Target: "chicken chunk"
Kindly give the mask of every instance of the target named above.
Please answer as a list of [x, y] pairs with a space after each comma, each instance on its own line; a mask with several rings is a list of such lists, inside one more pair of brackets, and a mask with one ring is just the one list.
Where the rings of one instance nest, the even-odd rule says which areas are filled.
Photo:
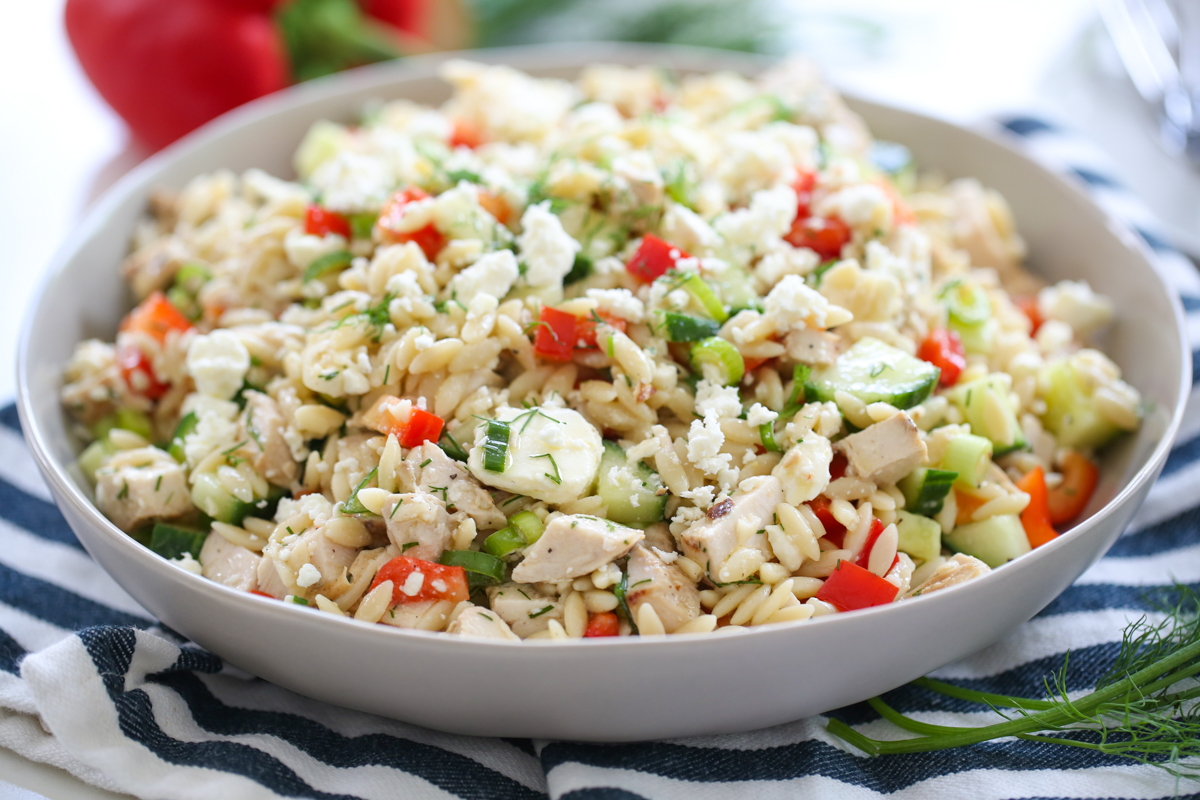
[[753, 482], [745, 492], [740, 491], [730, 498], [714, 505], [704, 518], [692, 523], [680, 536], [680, 544], [685, 555], [705, 567], [710, 580], [722, 582], [744, 579], [744, 575], [736, 577], [730, 574], [726, 568], [731, 555], [742, 547], [760, 551], [764, 562], [769, 555], [765, 536], [756, 533], [770, 524], [776, 507], [784, 498], [781, 482], [777, 477], [770, 475], [750, 479], [742, 484]]
[[927, 448], [920, 436], [919, 430], [908, 414], [898, 413], [842, 440], [839, 445], [856, 474], [881, 486], [892, 484], [927, 461]]
[[298, 466], [285, 437], [286, 421], [276, 401], [271, 397], [260, 392], [245, 392], [246, 410], [240, 422], [240, 439], [249, 442], [241, 451], [247, 453], [252, 467], [269, 482], [279, 486], [290, 486], [298, 477]]
[[700, 615], [699, 591], [678, 567], [665, 563], [651, 550], [639, 544], [631, 551], [627, 567], [627, 602], [635, 619], [641, 604], [649, 603], [654, 609], [668, 634]]
[[262, 556], [248, 549], [234, 544], [219, 533], [211, 532], [206, 538], [199, 557], [203, 577], [241, 591], [256, 591], [258, 587], [258, 571]]
[[920, 585], [909, 592], [905, 597], [914, 597], [945, 589], [977, 578], [989, 573], [991, 569], [983, 562], [971, 556], [959, 552], [942, 564]]
[[487, 589], [491, 608], [511, 629], [514, 634], [521, 638], [527, 638], [531, 635], [547, 629], [550, 620], [555, 620], [561, 623], [563, 619], [563, 608], [558, 599], [539, 591], [533, 586], [509, 583]]
[[802, 328], [788, 332], [785, 341], [787, 355], [799, 363], [810, 365], [830, 365], [835, 362], [839, 351], [839, 337], [835, 334], [825, 331], [807, 328]]
[[445, 549], [453, 533], [446, 509], [438, 497], [423, 491], [390, 495], [382, 507], [382, 516], [386, 521], [388, 538], [397, 546], [404, 555], [427, 561], [437, 562]]
[[494, 531], [504, 527], [508, 522], [487, 491], [469, 472], [463, 465], [448, 457], [439, 446], [431, 442], [427, 442], [422, 445], [412, 449], [397, 470], [397, 480], [400, 492], [431, 492], [434, 487], [446, 488], [445, 505], [465, 513], [475, 521], [477, 529], [481, 531]]
[[471, 637], [519, 641], [520, 639], [496, 612], [476, 606], [472, 606], [462, 611], [449, 625], [447, 632]]
[[642, 531], [586, 515], [564, 515], [551, 521], [540, 538], [528, 548], [523, 559], [512, 572], [513, 580], [520, 582], [536, 582], [565, 580], [586, 575], [629, 552], [644, 536]]
[[272, 558], [262, 557], [257, 566], [257, 583], [256, 590], [277, 599], [281, 599], [288, 595], [291, 591], [280, 575], [276, 563]]
[[815, 433], [807, 434], [789, 450], [779, 464], [772, 470], [772, 474], [779, 479], [784, 490], [787, 504], [798, 505], [813, 499], [826, 489], [831, 479], [830, 467], [833, 455], [831, 443], [828, 439]]
[[112, 457], [107, 465], [97, 470], [96, 502], [101, 511], [123, 531], [130, 532], [143, 523], [153, 520], [174, 518], [186, 513], [192, 508], [186, 474], [183, 467], [164, 451], [151, 447], [145, 447], [118, 453]]

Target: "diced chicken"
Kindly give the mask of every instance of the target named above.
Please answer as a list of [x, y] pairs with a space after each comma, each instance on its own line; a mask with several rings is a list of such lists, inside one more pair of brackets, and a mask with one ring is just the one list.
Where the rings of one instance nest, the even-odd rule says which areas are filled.
[[[355, 561], [359, 549], [338, 544], [327, 538], [320, 526], [303, 532], [293, 540], [281, 545], [271, 541], [264, 549], [264, 555], [258, 569], [258, 590], [275, 597], [283, 597], [288, 594], [312, 596], [331, 586], [344, 585], [343, 572]], [[285, 573], [291, 568], [294, 585], [290, 585], [280, 575], [281, 567]]]
[[186, 474], [182, 466], [163, 451], [149, 446], [119, 453], [111, 458], [108, 464], [97, 471], [96, 502], [101, 511], [121, 529], [130, 532], [144, 522], [157, 519], [169, 519], [187, 513], [192, 507]]
[[282, 599], [292, 591], [279, 575], [279, 571], [274, 560], [270, 558], [262, 557], [257, 566], [257, 590], [278, 599]]
[[464, 465], [448, 457], [438, 445], [428, 442], [411, 450], [398, 469], [397, 479], [400, 492], [432, 492], [434, 487], [445, 488], [445, 505], [465, 513], [475, 521], [477, 529], [481, 531], [493, 531], [504, 527], [508, 522], [487, 491], [469, 472]]
[[390, 607], [379, 621], [380, 623], [402, 628], [440, 631], [444, 629], [446, 621], [453, 610], [455, 604], [445, 600], [429, 600], [425, 601], [399, 603]]
[[330, 583], [340, 578], [343, 570], [349, 567], [357, 555], [358, 549], [336, 543], [326, 537], [320, 527], [301, 534], [296, 544], [307, 543], [310, 563], [321, 572], [321, 584]]
[[824, 491], [830, 482], [830, 467], [833, 455], [831, 443], [828, 439], [815, 433], [809, 433], [793, 446], [771, 473], [779, 479], [788, 504], [795, 506], [813, 499]]
[[668, 634], [700, 615], [699, 591], [678, 567], [664, 563], [653, 551], [639, 544], [631, 551], [627, 566], [627, 602], [635, 618], [642, 603], [649, 603], [654, 609]]
[[850, 466], [858, 476], [882, 486], [892, 484], [927, 461], [927, 448], [921, 438], [919, 429], [907, 414], [898, 413], [842, 440], [838, 445], [846, 456]]
[[785, 339], [785, 345], [788, 356], [802, 364], [813, 365], [829, 365], [835, 363], [839, 350], [839, 337], [834, 333], [808, 328], [790, 330]]
[[241, 591], [254, 591], [258, 589], [258, 569], [262, 559], [260, 555], [246, 548], [234, 544], [219, 533], [211, 532], [206, 538], [199, 557], [203, 577]]
[[353, 487], [374, 468], [378, 466], [380, 456], [386, 443], [385, 437], [375, 434], [363, 433], [341, 437], [337, 443], [337, 461], [334, 467], [335, 486], [339, 479], [345, 479], [348, 489]]
[[129, 255], [122, 264], [122, 272], [137, 297], [143, 298], [156, 290], [165, 290], [171, 284], [180, 268], [187, 259], [188, 253], [179, 240], [172, 236], [157, 239]]
[[908, 593], [905, 598], [919, 596], [942, 590], [977, 578], [989, 573], [991, 569], [983, 562], [971, 556], [960, 553], [953, 556], [940, 566], [920, 585]]
[[[727, 506], [724, 501], [713, 506], [705, 517], [691, 524], [680, 536], [680, 543], [685, 555], [705, 567], [710, 579], [722, 582], [739, 579], [726, 574], [726, 563], [735, 551], [743, 547], [762, 551], [764, 561], [768, 555], [766, 537], [757, 533], [771, 523], [775, 508], [784, 498], [781, 482], [776, 476], [771, 475], [748, 479], [754, 482], [744, 493], [740, 491], [729, 499]], [[741, 533], [748, 533], [743, 542]]]
[[523, 639], [548, 628], [549, 620], [555, 620], [561, 623], [563, 619], [563, 611], [561, 603], [556, 598], [541, 592], [532, 586], [515, 583], [508, 583], [487, 589], [492, 610], [509, 626], [514, 634]]
[[298, 466], [293, 457], [291, 449], [285, 438], [286, 421], [276, 401], [269, 396], [260, 392], [246, 392], [246, 411], [241, 420], [240, 439], [249, 442], [241, 450], [247, 454], [253, 468], [269, 482], [279, 486], [289, 486], [298, 478]]
[[512, 574], [514, 581], [532, 583], [536, 582], [565, 580], [586, 575], [629, 552], [632, 547], [644, 538], [642, 531], [586, 515], [563, 515], [551, 521], [540, 538], [526, 550], [524, 560], [517, 565]]
[[952, 180], [945, 189], [953, 205], [952, 232], [954, 245], [968, 252], [973, 267], [991, 267], [997, 270], [1002, 282], [1012, 295], [1033, 293], [1038, 287], [1019, 265], [1025, 253], [1025, 244], [1015, 229], [1009, 208], [1003, 197], [993, 190], [985, 189], [975, 178]]
[[447, 632], [471, 637], [519, 641], [519, 638], [496, 612], [476, 606], [472, 606], [463, 610], [452, 622], [447, 629]]
[[437, 562], [448, 544], [453, 532], [446, 509], [439, 498], [427, 492], [418, 491], [389, 496], [382, 507], [382, 516], [386, 521], [388, 538], [407, 556], [427, 561]]

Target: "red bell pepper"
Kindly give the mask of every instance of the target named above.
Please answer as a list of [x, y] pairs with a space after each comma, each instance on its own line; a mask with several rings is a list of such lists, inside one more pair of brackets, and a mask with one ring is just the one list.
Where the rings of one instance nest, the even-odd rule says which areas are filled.
[[822, 524], [825, 532], [825, 537], [839, 548], [843, 545], [846, 528], [834, 516], [831, 510], [831, 502], [826, 496], [820, 496], [807, 503]]
[[400, 231], [400, 221], [404, 214], [407, 205], [429, 197], [428, 193], [417, 187], [408, 187], [394, 194], [384, 205], [377, 220], [376, 225], [385, 239], [394, 242], [415, 242], [422, 250], [430, 261], [434, 260], [447, 241], [446, 237], [431, 223], [415, 231]]
[[646, 234], [635, 252], [626, 265], [627, 271], [636, 278], [646, 283], [650, 283], [674, 267], [678, 259], [690, 257], [683, 250], [651, 234]]
[[627, 321], [603, 311], [597, 311], [594, 316], [576, 320], [576, 334], [578, 346], [585, 349], [593, 349], [598, 347], [597, 336], [597, 329], [601, 324], [605, 324], [624, 333], [627, 328]]
[[469, 120], [455, 119], [453, 125], [453, 132], [448, 143], [451, 148], [464, 147], [472, 149], [480, 146], [486, 141], [481, 129]]
[[817, 181], [817, 174], [813, 172], [802, 172], [793, 185], [798, 201], [796, 219], [804, 219], [811, 216], [811, 195]]
[[824, 582], [816, 595], [817, 599], [829, 603], [842, 611], [855, 610], [889, 603], [893, 601], [898, 593], [899, 588], [864, 568], [843, 559]]
[[1046, 485], [1042, 468], [1038, 466], [1017, 481], [1016, 486], [1030, 496], [1030, 502], [1022, 512], [1020, 518], [1031, 547], [1036, 548], [1059, 536], [1052, 526]]
[[438, 442], [445, 423], [443, 419], [428, 411], [415, 406], [407, 406], [407, 414], [397, 409], [406, 408], [397, 396], [387, 395], [378, 400], [373, 406], [364, 413], [363, 425], [386, 435], [395, 435], [399, 443], [405, 447], [416, 447], [427, 441]]
[[393, 582], [393, 603], [398, 604], [445, 600], [456, 603], [469, 599], [468, 581], [463, 567], [444, 565], [405, 556], [397, 556], [386, 563], [377, 573], [371, 585], [371, 591], [388, 580]]
[[939, 384], [944, 387], [952, 386], [957, 382], [962, 371], [966, 366], [965, 349], [959, 335], [956, 331], [943, 328], [936, 328], [930, 332], [921, 344], [917, 352], [917, 357], [940, 368]]
[[159, 381], [149, 359], [142, 350], [130, 343], [122, 343], [117, 345], [116, 360], [126, 385], [135, 393], [152, 400], [161, 399], [169, 389], [169, 384]]
[[619, 618], [614, 612], [599, 612], [592, 615], [584, 633], [584, 638], [616, 636], [619, 634]]
[[534, 350], [542, 358], [555, 361], [570, 361], [577, 341], [577, 318], [573, 315], [551, 307], [542, 307], [536, 327]]
[[1041, 317], [1036, 296], [1026, 296], [1013, 299], [1014, 304], [1029, 320], [1031, 324], [1030, 336], [1035, 335], [1040, 327], [1043, 321]]
[[[856, 565], [864, 568], [868, 568], [871, 554], [878, 539], [885, 529], [884, 524], [878, 519], [872, 519], [871, 525], [869, 529], [866, 541], [863, 547], [855, 561]], [[896, 555], [889, 566], [888, 571], [898, 563], [898, 555]]]
[[156, 291], [146, 298], [125, 317], [120, 326], [120, 331], [131, 331], [146, 334], [163, 343], [171, 331], [185, 332], [193, 327], [191, 321], [168, 300], [162, 292]]
[[332, 233], [340, 235], [347, 239], [352, 237], [350, 221], [338, 213], [325, 209], [317, 204], [311, 204], [306, 208], [305, 223], [305, 232], [310, 235], [323, 236]]
[[1066, 523], [1073, 520], [1081, 514], [1095, 490], [1099, 475], [1097, 467], [1087, 458], [1075, 451], [1070, 451], [1063, 457], [1061, 467], [1062, 483], [1046, 492], [1051, 523], [1057, 525]]
[[782, 238], [795, 247], [813, 249], [823, 261], [838, 258], [844, 245], [851, 240], [851, 231], [847, 224], [835, 217], [812, 217], [798, 218], [793, 222], [792, 229]]

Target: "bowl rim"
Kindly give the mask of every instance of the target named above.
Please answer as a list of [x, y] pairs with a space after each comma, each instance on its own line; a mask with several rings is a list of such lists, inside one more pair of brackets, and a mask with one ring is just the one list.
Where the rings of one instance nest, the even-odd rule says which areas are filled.
[[[60, 502], [64, 501], [128, 557], [141, 560], [152, 569], [172, 571], [172, 578], [192, 578], [191, 588], [205, 593], [213, 602], [254, 602], [259, 613], [306, 613], [308, 608], [283, 609], [290, 604], [242, 592], [181, 569], [134, 541], [104, 516], [51, 454], [31, 394], [29, 372], [34, 321], [47, 299], [48, 291], [88, 240], [127, 196], [141, 190], [163, 167], [236, 129], [281, 112], [356, 91], [376, 89], [383, 93], [399, 83], [436, 78], [438, 65], [456, 57], [525, 70], [577, 69], [592, 63], [686, 63], [685, 69], [706, 71], [698, 62], [716, 62], [709, 72], [732, 71], [748, 76], [779, 62], [782, 58], [688, 46], [629, 43], [585, 42], [503, 47], [429, 54], [372, 65], [310, 81], [258, 99], [225, 113], [143, 161], [106, 190], [84, 215], [44, 267], [21, 324], [17, 360], [17, 406], [23, 434], [35, 461]], [[1107, 517], [1156, 477], [1172, 446], [1190, 396], [1192, 367], [1182, 302], [1147, 244], [1126, 223], [1097, 206], [1079, 181], [1051, 169], [1023, 152], [993, 124], [965, 126], [909, 109], [859, 97], [834, 87], [852, 107], [871, 107], [903, 115], [922, 124], [946, 127], [1007, 151], [1064, 187], [1149, 269], [1169, 299], [1173, 312], [1172, 321], [1180, 349], [1180, 384], [1170, 419], [1161, 437], [1131, 479], [1102, 508], [1049, 543], [1002, 567], [1007, 575], [1101, 526]], [[813, 624], [853, 624], [853, 620], [915, 608], [965, 601], [968, 595], [998, 580], [991, 574], [955, 587], [956, 592], [941, 592], [843, 614], [809, 618], [804, 624], [782, 623], [745, 628], [725, 634], [660, 637], [606, 637], [598, 639], [513, 641], [465, 637], [365, 623], [324, 613], [311, 615], [318, 625], [341, 625], [343, 634], [403, 637], [397, 641], [420, 642], [461, 652], [463, 647], [548, 647], [558, 651], [583, 647], [661, 648], [666, 641], [682, 647], [700, 647], [700, 643], [791, 636]]]

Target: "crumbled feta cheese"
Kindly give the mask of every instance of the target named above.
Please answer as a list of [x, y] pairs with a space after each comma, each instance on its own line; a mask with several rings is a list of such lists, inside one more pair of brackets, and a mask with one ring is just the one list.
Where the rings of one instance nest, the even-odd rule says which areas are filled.
[[721, 240], [715, 231], [703, 218], [687, 207], [673, 202], [668, 202], [660, 227], [663, 238], [676, 244], [692, 254], [701, 255], [718, 246]]
[[1114, 310], [1112, 301], [1101, 295], [1096, 294], [1086, 282], [1066, 280], [1044, 288], [1038, 294], [1038, 311], [1044, 319], [1061, 321], [1067, 323], [1081, 339], [1085, 339], [1109, 323], [1113, 316]]
[[320, 581], [322, 577], [320, 571], [315, 566], [310, 563], [304, 563], [298, 571], [296, 581], [297, 585], [303, 588], [308, 588], [314, 585]]
[[229, 330], [219, 329], [207, 335], [196, 335], [191, 341], [186, 358], [187, 371], [194, 379], [198, 392], [220, 399], [231, 399], [241, 388], [250, 365], [250, 353], [240, 339]]
[[892, 205], [890, 199], [880, 186], [870, 183], [862, 183], [845, 187], [826, 197], [816, 211], [823, 216], [836, 216], [852, 227], [890, 230], [892, 223]]
[[706, 474], [715, 476], [721, 469], [728, 468], [732, 461], [731, 454], [719, 452], [726, 441], [720, 425], [720, 420], [716, 413], [709, 411], [702, 420], [693, 420], [689, 430], [687, 452], [689, 460]]
[[743, 410], [737, 386], [727, 386], [707, 380], [702, 380], [697, 384], [695, 406], [697, 414], [704, 417], [711, 413], [719, 417], [738, 418]]
[[774, 422], [778, 417], [778, 413], [770, 409], [759, 403], [755, 403], [748, 412], [747, 419], [748, 424], [753, 427], [757, 427]]
[[332, 233], [320, 236], [305, 233], [303, 227], [296, 227], [288, 232], [284, 238], [284, 250], [289, 262], [299, 270], [303, 271], [315, 260], [330, 253], [347, 249], [347, 240], [339, 234]]
[[777, 332], [783, 333], [795, 327], [805, 327], [811, 325], [820, 328], [828, 328], [851, 321], [854, 317], [847, 310], [832, 304], [820, 293], [807, 285], [802, 278], [796, 275], [787, 275], [769, 292], [764, 301], [766, 314], [774, 317]]
[[314, 191], [320, 196], [325, 207], [340, 212], [359, 212], [379, 209], [388, 198], [397, 182], [397, 174], [384, 159], [348, 150], [341, 150], [318, 166], [309, 179]]
[[517, 240], [522, 260], [526, 267], [525, 278], [529, 285], [538, 287], [561, 286], [562, 279], [572, 268], [576, 254], [582, 247], [564, 231], [560, 219], [550, 211], [549, 200], [526, 209], [521, 220], [522, 232]]
[[748, 208], [736, 210], [718, 219], [715, 224], [716, 229], [730, 245], [746, 247], [757, 253], [767, 252], [779, 243], [783, 235], [789, 231], [797, 212], [798, 199], [794, 190], [787, 186], [779, 186], [774, 188], [755, 192]]
[[192, 556], [190, 552], [185, 552], [178, 558], [172, 559], [171, 563], [184, 570], [197, 575], [202, 575], [202, 565]]
[[414, 596], [423, 588], [425, 576], [423, 572], [414, 571], [409, 573], [404, 583], [400, 588], [402, 593], [410, 597]]
[[237, 419], [239, 412], [238, 406], [233, 402], [197, 393], [189, 396], [182, 409], [183, 413], [192, 413], [196, 415], [197, 423], [192, 432], [184, 437], [184, 450], [188, 463], [194, 466], [205, 457], [216, 450], [226, 448], [235, 443], [238, 430]]
[[500, 250], [485, 255], [451, 279], [448, 287], [452, 297], [463, 298], [470, 304], [477, 295], [484, 294], [497, 298], [502, 298], [508, 293], [519, 274], [518, 264], [512, 252], [508, 250]]
[[632, 294], [630, 290], [622, 288], [616, 289], [589, 289], [585, 292], [587, 297], [596, 300], [598, 309], [625, 320], [637, 323], [643, 320], [645, 312], [644, 304]]

